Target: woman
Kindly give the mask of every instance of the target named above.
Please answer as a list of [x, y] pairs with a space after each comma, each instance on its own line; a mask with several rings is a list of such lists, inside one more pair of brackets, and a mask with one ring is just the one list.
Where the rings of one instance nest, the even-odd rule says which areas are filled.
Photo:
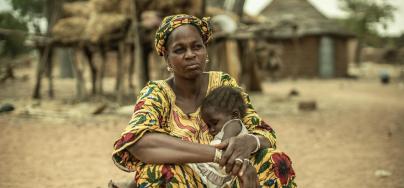
[[207, 126], [201, 119], [199, 106], [204, 98], [212, 89], [222, 86], [238, 87], [236, 81], [227, 74], [219, 72], [203, 72], [207, 61], [206, 45], [211, 35], [211, 29], [207, 19], [200, 19], [193, 16], [182, 14], [166, 17], [162, 22], [156, 34], [155, 45], [157, 51], [166, 61], [168, 70], [173, 73], [173, 77], [163, 80], [149, 82], [141, 91], [131, 120], [120, 138], [114, 144], [113, 160], [117, 166], [123, 170], [136, 172], [135, 182], [138, 187], [155, 187], [159, 186], [176, 187], [206, 187], [202, 179], [188, 164], [193, 163], [216, 162], [225, 167], [226, 171], [238, 177], [234, 187], [256, 187], [260, 186], [275, 187], [295, 187], [293, 170], [289, 159], [284, 153], [275, 151], [275, 135], [271, 127], [261, 120], [252, 107], [247, 94], [243, 93], [244, 100], [248, 106], [243, 122], [251, 134], [231, 138], [215, 146], [208, 145], [212, 138], [209, 134]]

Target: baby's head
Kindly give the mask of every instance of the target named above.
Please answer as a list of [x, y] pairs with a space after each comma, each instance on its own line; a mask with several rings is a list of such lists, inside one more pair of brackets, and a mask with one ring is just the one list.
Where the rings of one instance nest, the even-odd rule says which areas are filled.
[[209, 93], [209, 94], [203, 101], [201, 107], [201, 116], [203, 120], [209, 128], [209, 132], [213, 135], [215, 135], [220, 132], [223, 126], [228, 120], [233, 119], [239, 119], [243, 118], [246, 112], [246, 107], [240, 90], [236, 88], [228, 86], [224, 86], [215, 89]]

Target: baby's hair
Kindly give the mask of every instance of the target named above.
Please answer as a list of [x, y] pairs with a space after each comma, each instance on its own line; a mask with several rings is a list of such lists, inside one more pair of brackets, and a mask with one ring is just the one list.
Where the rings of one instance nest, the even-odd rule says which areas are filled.
[[246, 111], [246, 106], [243, 99], [240, 89], [228, 86], [223, 86], [218, 88], [217, 88], [210, 92], [208, 96], [203, 100], [201, 107], [201, 112], [205, 109], [210, 107], [214, 107], [215, 110], [219, 110], [221, 112], [232, 115], [235, 110], [237, 111], [240, 118], [244, 118]]

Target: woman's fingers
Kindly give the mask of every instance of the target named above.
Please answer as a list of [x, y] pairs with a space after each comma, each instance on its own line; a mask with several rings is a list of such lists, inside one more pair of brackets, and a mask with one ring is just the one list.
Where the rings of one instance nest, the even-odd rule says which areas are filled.
[[225, 170], [227, 174], [230, 174], [231, 173], [233, 168], [235, 164], [235, 157], [230, 157], [230, 158], [227, 162], [225, 166]]
[[243, 166], [241, 170], [240, 169], [240, 173], [243, 172], [241, 175], [239, 173], [238, 177], [241, 187], [246, 188], [256, 188], [259, 184], [258, 177], [255, 169], [248, 160], [244, 160]]
[[235, 159], [235, 164], [234, 164], [231, 172], [233, 176], [237, 176], [240, 170], [243, 165], [244, 161], [242, 159], [238, 158]]
[[223, 150], [224, 149], [228, 146], [229, 142], [229, 139], [227, 139], [222, 142], [218, 144], [212, 146], [216, 147], [215, 148]]
[[[220, 162], [219, 160], [219, 164], [220, 166], [224, 166], [226, 165], [227, 167], [227, 162], [228, 164], [230, 158], [233, 154], [234, 150], [233, 138], [232, 138], [227, 142], [229, 142], [227, 147], [222, 156]], [[233, 160], [232, 162], [234, 162]]]
[[243, 176], [247, 168], [250, 163], [249, 164], [249, 160], [243, 160], [243, 163], [241, 168], [238, 173], [238, 176], [241, 177]]

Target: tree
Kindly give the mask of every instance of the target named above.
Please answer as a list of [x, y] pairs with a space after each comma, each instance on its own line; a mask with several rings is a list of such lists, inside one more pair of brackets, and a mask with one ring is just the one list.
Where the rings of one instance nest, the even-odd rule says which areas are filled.
[[39, 28], [41, 18], [44, 18], [45, 2], [47, 0], [32, 0], [28, 1], [24, 0], [8, 0], [11, 5], [13, 9], [21, 19], [25, 20], [25, 22], [33, 28], [35, 33], [40, 33], [40, 26]]
[[30, 1], [24, 0], [8, 0], [12, 6], [15, 11], [17, 12], [20, 17], [24, 19], [29, 23], [35, 28], [35, 32], [39, 32], [39, 26], [41, 19], [45, 18], [47, 22], [47, 34], [52, 26], [53, 26], [57, 19], [61, 17], [63, 0], [28, 0]]
[[[50, 31], [56, 22], [62, 15], [62, 7], [63, 3], [67, 1], [72, 1], [70, 0], [29, 0], [31, 1], [23, 0], [8, 0], [19, 17], [24, 20], [33, 28], [35, 33], [42, 33], [39, 26], [41, 21], [45, 19], [47, 24], [45, 34], [50, 37]], [[71, 58], [68, 57], [70, 53], [66, 49], [62, 49], [55, 55], [58, 55], [61, 63], [60, 69], [62, 77], [73, 77], [71, 65]]]
[[[26, 52], [27, 48], [24, 45], [25, 37], [26, 39], [24, 32], [27, 32], [28, 28], [27, 30], [26, 22], [18, 18], [10, 12], [1, 12], [0, 15], [0, 28], [3, 28], [0, 32], [0, 56], [3, 57], [8, 57], [13, 58], [22, 53]], [[15, 30], [19, 31], [21, 32], [15, 32]]]
[[390, 22], [394, 20], [394, 16], [393, 14], [396, 9], [391, 5], [384, 1], [370, 0], [340, 0], [340, 7], [348, 13], [348, 17], [345, 23], [348, 28], [357, 35], [358, 39], [358, 44], [355, 51], [355, 62], [360, 64], [361, 60], [361, 54], [364, 43], [373, 35], [378, 35], [377, 26], [382, 25], [385, 29]]

